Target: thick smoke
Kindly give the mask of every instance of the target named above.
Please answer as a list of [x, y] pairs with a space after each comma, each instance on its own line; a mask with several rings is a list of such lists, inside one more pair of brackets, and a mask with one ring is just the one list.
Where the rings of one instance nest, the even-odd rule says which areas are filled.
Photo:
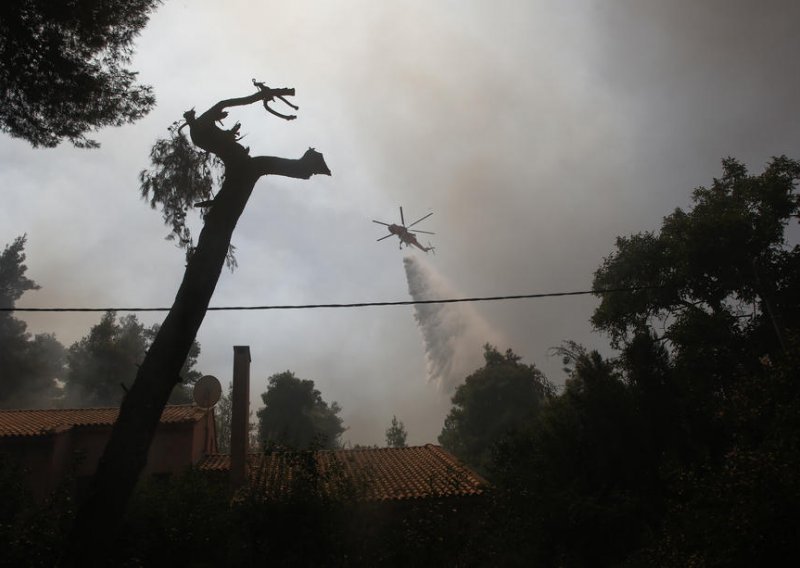
[[[425, 345], [428, 377], [429, 381], [435, 382], [440, 390], [447, 393], [452, 391], [472, 372], [483, 365], [483, 345], [489, 343], [496, 345], [504, 345], [504, 340], [477, 312], [472, 305], [465, 303], [415, 304], [415, 318], [422, 333]], [[457, 297], [455, 290], [425, 261], [411, 256], [403, 258], [410, 294], [414, 300], [440, 299]]]

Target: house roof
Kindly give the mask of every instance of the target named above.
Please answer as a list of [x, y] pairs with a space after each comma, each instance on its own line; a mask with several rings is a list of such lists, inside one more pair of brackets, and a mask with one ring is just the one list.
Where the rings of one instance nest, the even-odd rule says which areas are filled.
[[[105, 408], [57, 409], [0, 410], [0, 438], [5, 437], [25, 436], [29, 437], [46, 435], [63, 431], [78, 426], [110, 426], [115, 422], [119, 412], [119, 407]], [[160, 420], [161, 424], [170, 424], [190, 422], [196, 422], [206, 415], [207, 410], [193, 405], [170, 405], [165, 407]]]
[[[300, 482], [307, 489], [311, 480], [323, 495], [330, 497], [349, 495], [360, 501], [390, 501], [422, 499], [440, 497], [480, 495], [487, 489], [488, 483], [439, 446], [430, 444], [422, 446], [397, 448], [346, 449], [310, 452], [278, 452], [248, 455], [249, 474], [252, 484], [261, 486], [267, 495], [274, 498], [288, 497]], [[230, 456], [226, 454], [209, 454], [199, 462], [198, 467], [205, 471], [228, 472], [230, 468]], [[317, 471], [314, 475], [308, 476], [308, 470]]]

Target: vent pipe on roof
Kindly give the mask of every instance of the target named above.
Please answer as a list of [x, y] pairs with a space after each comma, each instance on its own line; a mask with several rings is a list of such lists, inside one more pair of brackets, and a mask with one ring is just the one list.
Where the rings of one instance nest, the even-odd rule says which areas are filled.
[[248, 445], [249, 419], [249, 386], [250, 364], [251, 360], [249, 346], [234, 346], [233, 384], [232, 393], [231, 437], [230, 452], [230, 480], [232, 487], [238, 488], [246, 481], [246, 461]]

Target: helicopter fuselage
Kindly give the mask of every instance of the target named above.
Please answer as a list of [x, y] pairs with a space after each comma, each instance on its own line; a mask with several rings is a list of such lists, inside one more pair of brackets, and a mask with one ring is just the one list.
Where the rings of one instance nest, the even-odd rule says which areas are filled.
[[407, 229], [408, 228], [395, 224], [388, 225], [389, 232], [394, 235], [398, 236], [401, 242], [401, 249], [403, 244], [407, 246], [414, 246], [427, 253], [433, 247], [423, 247], [418, 241], [415, 234]]
[[[407, 246], [413, 246], [425, 252], [433, 251], [434, 247], [430, 246], [426, 247], [421, 245], [417, 239], [416, 233], [409, 230], [410, 227], [431, 216], [432, 212], [428, 214], [407, 226], [404, 220], [403, 210], [400, 206], [400, 215], [402, 224], [388, 223], [381, 221], [373, 220], [373, 222], [387, 227], [389, 234], [376, 240], [380, 241], [393, 236], [397, 236], [400, 240], [400, 246], [401, 250], [404, 243]], [[435, 234], [428, 231], [418, 230], [418, 232], [429, 234]]]

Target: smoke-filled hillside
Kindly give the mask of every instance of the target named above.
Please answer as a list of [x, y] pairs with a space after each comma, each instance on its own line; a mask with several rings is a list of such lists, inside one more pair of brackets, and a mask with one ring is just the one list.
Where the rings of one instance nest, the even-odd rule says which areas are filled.
[[[415, 304], [415, 317], [424, 339], [429, 380], [435, 382], [440, 390], [449, 393], [468, 375], [483, 364], [482, 347], [487, 342], [500, 347], [506, 344], [500, 333], [493, 329], [477, 312], [473, 306], [467, 303], [452, 303], [448, 304]], [[404, 260], [410, 296], [415, 300], [441, 299], [459, 296], [452, 287], [427, 261], [408, 255]]]

